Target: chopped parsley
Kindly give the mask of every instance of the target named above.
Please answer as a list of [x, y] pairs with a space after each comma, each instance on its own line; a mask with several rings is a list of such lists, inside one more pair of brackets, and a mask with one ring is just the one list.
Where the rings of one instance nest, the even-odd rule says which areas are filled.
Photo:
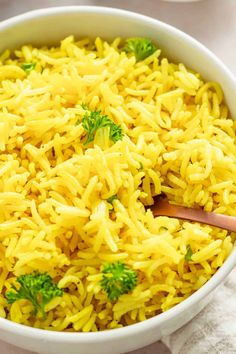
[[93, 141], [95, 137], [96, 132], [100, 129], [105, 127], [109, 127], [109, 137], [113, 142], [117, 142], [117, 141], [122, 139], [123, 137], [123, 133], [121, 127], [113, 122], [107, 115], [103, 115], [102, 116], [101, 111], [95, 111], [87, 111], [84, 115], [82, 119], [82, 125], [87, 134], [87, 138], [84, 144], [85, 145], [86, 145]]
[[112, 204], [114, 200], [118, 199], [117, 195], [113, 195], [107, 199], [107, 202], [111, 204]]
[[23, 65], [21, 66], [24, 71], [28, 74], [33, 70], [35, 69], [36, 63], [23, 63], [25, 64], [21, 64]]
[[187, 251], [185, 255], [185, 260], [187, 261], [191, 261], [192, 259], [193, 252], [190, 245], [188, 243], [187, 247]]
[[129, 38], [131, 39], [127, 39], [125, 45], [123, 49], [126, 53], [132, 53], [135, 55], [136, 59], [136, 61], [141, 61], [153, 54], [157, 49], [156, 45], [150, 40], [149, 39], [141, 38]]
[[141, 162], [139, 162], [140, 166], [138, 170], [138, 171], [142, 171], [144, 168], [143, 163]]
[[135, 271], [131, 269], [125, 264], [119, 261], [109, 264], [105, 264], [102, 269], [103, 277], [101, 281], [101, 286], [107, 294], [109, 300], [113, 301], [118, 299], [121, 295], [129, 292], [134, 289], [137, 284], [137, 275]]
[[13, 304], [16, 301], [22, 299], [29, 300], [32, 304], [34, 308], [34, 315], [39, 314], [45, 316], [45, 306], [49, 301], [55, 297], [59, 296], [59, 297], [63, 295], [63, 290], [59, 289], [52, 279], [47, 273], [34, 272], [32, 273], [19, 276], [16, 280], [20, 285], [19, 290], [13, 285], [13, 291], [6, 292], [6, 298], [9, 304]]
[[82, 102], [81, 107], [85, 110], [89, 110], [89, 108], [87, 104], [83, 103]]

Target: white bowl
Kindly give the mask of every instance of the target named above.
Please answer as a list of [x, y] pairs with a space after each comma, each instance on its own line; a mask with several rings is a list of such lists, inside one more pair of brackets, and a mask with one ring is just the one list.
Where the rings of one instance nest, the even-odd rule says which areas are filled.
[[[235, 99], [236, 85], [236, 79], [230, 71], [206, 48], [194, 39], [180, 31], [168, 25], [153, 19], [138, 14], [116, 9], [99, 7], [76, 7], [72, 6], [38, 10], [18, 16], [0, 23], [0, 53], [6, 48], [15, 48], [26, 43], [32, 43], [36, 45], [45, 44], [52, 44], [68, 35], [96, 37], [100, 36], [104, 38], [143, 36], [155, 40], [169, 58], [178, 62], [183, 62], [189, 67], [201, 73], [205, 79], [217, 81], [222, 85], [232, 116], [236, 117], [236, 103]], [[28, 327], [0, 318], [0, 339], [38, 353], [51, 354], [114, 354], [124, 353], [147, 345], [173, 332], [188, 322], [206, 305], [215, 288], [223, 282], [225, 278], [236, 264], [236, 250], [234, 250], [224, 264], [210, 280], [199, 290], [187, 299], [166, 312], [145, 321], [124, 328], [94, 333], [67, 333], [47, 331]]]

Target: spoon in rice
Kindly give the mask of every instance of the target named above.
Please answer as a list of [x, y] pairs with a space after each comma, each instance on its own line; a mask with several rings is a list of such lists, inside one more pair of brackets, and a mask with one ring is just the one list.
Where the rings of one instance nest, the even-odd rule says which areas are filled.
[[201, 223], [210, 225], [214, 226], [231, 231], [236, 232], [236, 217], [227, 215], [219, 214], [212, 212], [207, 212], [201, 209], [190, 208], [176, 205], [170, 203], [165, 195], [160, 195], [154, 199], [154, 205], [150, 207], [154, 216], [165, 216], [193, 221], [196, 221]]

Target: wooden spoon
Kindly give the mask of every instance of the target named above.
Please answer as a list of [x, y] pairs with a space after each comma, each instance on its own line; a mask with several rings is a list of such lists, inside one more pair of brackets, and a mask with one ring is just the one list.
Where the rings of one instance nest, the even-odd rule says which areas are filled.
[[231, 231], [236, 232], [236, 217], [219, 214], [212, 212], [207, 212], [201, 209], [197, 209], [191, 208], [170, 204], [165, 196], [161, 195], [154, 199], [155, 203], [151, 208], [154, 216], [165, 216], [182, 219], [194, 221], [214, 226]]

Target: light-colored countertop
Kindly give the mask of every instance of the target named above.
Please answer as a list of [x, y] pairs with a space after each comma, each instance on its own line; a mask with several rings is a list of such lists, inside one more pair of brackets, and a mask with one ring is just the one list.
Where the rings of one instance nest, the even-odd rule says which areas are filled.
[[[39, 8], [46, 7], [69, 5], [91, 5], [115, 7], [130, 10], [148, 15], [173, 25], [193, 36], [204, 44], [211, 50], [236, 74], [236, 0], [205, 0], [193, 3], [182, 3], [164, 2], [160, 0], [0, 0], [0, 20], [8, 18], [20, 13]], [[171, 353], [162, 343], [158, 342], [145, 348], [132, 352], [132, 354], [166, 354]], [[24, 350], [14, 347], [0, 341], [0, 354], [33, 354]]]

